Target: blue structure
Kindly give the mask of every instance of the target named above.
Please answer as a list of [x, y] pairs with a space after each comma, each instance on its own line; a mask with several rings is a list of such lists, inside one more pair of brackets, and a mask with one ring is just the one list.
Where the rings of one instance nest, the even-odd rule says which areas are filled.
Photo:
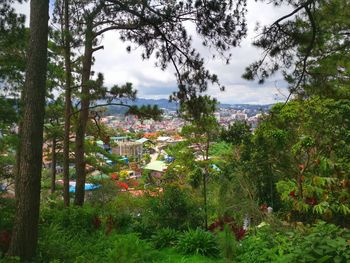
[[[101, 185], [92, 184], [90, 183], [86, 183], [85, 186], [85, 191], [89, 191], [97, 189], [101, 187]], [[74, 182], [72, 183], [70, 183], [69, 187], [69, 191], [70, 193], [74, 193], [75, 191], [76, 183]]]
[[174, 161], [176, 159], [174, 157], [167, 155], [166, 155], [164, 159], [165, 159], [165, 162], [170, 163]]

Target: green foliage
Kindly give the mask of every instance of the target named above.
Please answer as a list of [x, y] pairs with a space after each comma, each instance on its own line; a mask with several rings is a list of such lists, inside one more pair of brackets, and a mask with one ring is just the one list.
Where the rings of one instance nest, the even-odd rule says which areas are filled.
[[19, 103], [14, 99], [11, 99], [0, 96], [0, 128], [1, 130], [5, 128], [7, 126], [9, 126], [18, 121], [18, 113], [16, 109], [17, 106], [19, 106], [15, 104]]
[[99, 207], [106, 206], [106, 207], [108, 211], [109, 204], [115, 200], [119, 190], [116, 186], [115, 181], [108, 178], [99, 179], [93, 178], [88, 178], [87, 180], [91, 183], [100, 185], [101, 187], [91, 192], [86, 198], [94, 207]]
[[[176, 263], [180, 262], [187, 263], [200, 263], [217, 262], [203, 256], [186, 256], [178, 254], [174, 249], [158, 250], [153, 249], [150, 243], [140, 239], [134, 234], [120, 235], [113, 232], [107, 235], [99, 231], [93, 232], [89, 235], [82, 235], [70, 232], [56, 225], [41, 226], [38, 253], [38, 257], [33, 263], [41, 262], [45, 263], [47, 262], [84, 263], [93, 263], [100, 262], [113, 263], [117, 262], [126, 263], [156, 262], [171, 263]], [[1, 262], [18, 262], [16, 261], [0, 261]]]
[[239, 145], [246, 141], [250, 139], [252, 135], [250, 131], [250, 127], [247, 123], [238, 121], [229, 126], [227, 130], [223, 129], [220, 135], [221, 139], [228, 143], [230, 143], [234, 145]]
[[294, 220], [305, 220], [311, 222], [316, 218], [339, 224], [344, 224], [346, 216], [350, 213], [349, 200], [349, 176], [350, 169], [348, 156], [350, 152], [348, 130], [350, 126], [348, 119], [350, 112], [350, 102], [346, 100], [320, 99], [322, 98], [314, 97], [304, 101], [292, 101], [285, 105], [277, 104], [271, 110], [271, 114], [263, 121], [255, 132], [251, 143], [245, 146], [242, 155], [241, 167], [247, 174], [256, 187], [259, 200], [273, 206], [275, 211], [282, 207], [287, 214], [292, 210]]
[[[282, 73], [289, 85], [290, 90], [303, 96], [318, 95], [331, 98], [349, 98], [349, 81], [347, 77], [350, 68], [349, 61], [349, 54], [347, 38], [343, 33], [350, 26], [349, 13], [349, 2], [341, 0], [327, 1], [318, 1], [316, 7], [313, 1], [307, 2], [277, 1], [272, 2], [277, 6], [288, 6], [296, 11], [283, 17], [276, 23], [266, 26], [260, 27], [259, 34], [253, 44], [265, 51], [265, 56], [252, 64], [247, 68], [244, 77], [251, 80], [256, 78], [261, 83], [278, 71]], [[297, 14], [294, 16], [289, 16], [292, 14]]]
[[163, 228], [158, 230], [157, 230], [155, 234], [151, 237], [151, 240], [155, 247], [156, 248], [172, 247], [176, 245], [179, 235], [179, 234], [176, 230], [169, 228]]
[[159, 196], [155, 197], [150, 197], [149, 202], [150, 215], [159, 228], [169, 227], [178, 230], [182, 230], [186, 229], [190, 227], [196, 227], [202, 224], [202, 216], [200, 212], [200, 208], [199, 203], [194, 197], [190, 189], [185, 187], [181, 187], [177, 185], [167, 185], [163, 187], [163, 191]]
[[0, 209], [1, 213], [0, 220], [0, 231], [5, 230], [11, 230], [13, 225], [14, 218], [15, 212], [15, 200], [13, 199], [3, 198], [2, 199], [0, 195]]
[[80, 233], [72, 232], [57, 225], [50, 224], [52, 225], [42, 227], [40, 233], [38, 262], [50, 262], [53, 260], [70, 263], [71, 262], [79, 263], [86, 262], [90, 263], [101, 262], [128, 262], [132, 263], [137, 262], [150, 262], [155, 259], [158, 252], [152, 249], [150, 245], [144, 241], [140, 240], [135, 234], [123, 235], [117, 235], [113, 233], [109, 235], [107, 235], [99, 231], [90, 233], [90, 235], [81, 235]]
[[269, 226], [265, 226], [257, 230], [256, 234], [252, 233], [242, 241], [239, 251], [239, 254], [236, 258], [237, 262], [291, 262], [347, 262], [350, 258], [350, 245], [348, 242], [350, 235], [349, 231], [324, 222], [320, 222], [310, 228], [292, 229], [283, 229], [280, 231]]
[[232, 144], [222, 141], [215, 143], [211, 145], [209, 150], [209, 154], [211, 158], [211, 161], [220, 167], [225, 167], [228, 163], [232, 162], [234, 150], [235, 147]]
[[28, 30], [25, 29], [25, 16], [22, 14], [17, 14], [15, 9], [13, 6], [13, 1], [6, 0], [1, 2], [0, 9], [0, 36], [1, 34], [0, 43], [0, 78], [2, 85], [2, 89], [9, 91], [10, 89], [11, 94], [15, 94], [24, 82], [23, 78], [25, 69], [25, 51], [27, 44]]
[[208, 256], [213, 257], [219, 257], [219, 250], [216, 238], [212, 233], [205, 231], [201, 229], [197, 228], [196, 230], [189, 230], [181, 235], [177, 244], [177, 248], [181, 253], [188, 254], [199, 254]]
[[159, 252], [153, 250], [151, 246], [145, 241], [141, 240], [134, 234], [130, 234], [128, 235], [122, 236], [116, 240], [115, 240], [113, 244], [113, 248], [108, 254], [107, 260], [104, 262], [111, 262], [111, 263], [115, 262], [136, 263], [136, 262], [145, 263], [154, 261], [157, 258], [159, 258]]
[[64, 229], [68, 229], [73, 233], [85, 233], [87, 234], [94, 230], [94, 219], [98, 214], [96, 209], [87, 205], [83, 207], [74, 207], [74, 206], [62, 209], [58, 208], [53, 208], [44, 207], [41, 211], [41, 222], [44, 224], [51, 224], [56, 225]]
[[19, 257], [6, 257], [2, 259], [0, 259], [0, 263], [16, 263], [21, 262]]
[[342, 229], [331, 224], [327, 224], [324, 222], [320, 222], [313, 227], [312, 227], [309, 233], [304, 237], [300, 240], [292, 247], [290, 255], [286, 255], [281, 259], [285, 258], [285, 262], [289, 261], [290, 262], [346, 262], [350, 261], [350, 244], [349, 242], [350, 234], [349, 230]]
[[161, 252], [161, 257], [153, 262], [156, 263], [213, 263], [217, 263], [222, 261], [215, 258], [210, 258], [199, 254], [195, 255], [187, 255], [179, 254], [175, 249], [171, 249], [167, 248], [168, 249], [163, 249], [159, 252]]
[[281, 262], [281, 263], [286, 261], [280, 261], [280, 257], [286, 254], [289, 254], [293, 243], [291, 242], [295, 237], [295, 233], [291, 232], [280, 233], [275, 230], [269, 226], [265, 226], [259, 229], [258, 229], [256, 234], [252, 233], [242, 240], [238, 252], [238, 256], [235, 258], [237, 262]]
[[152, 106], [150, 105], [142, 105], [141, 107], [133, 106], [131, 106], [128, 110], [126, 114], [129, 114], [134, 115], [140, 118], [141, 120], [146, 119], [152, 119], [158, 121], [162, 120], [163, 110], [159, 109], [157, 104]]
[[116, 198], [108, 203], [104, 204], [104, 208], [101, 212], [104, 218], [109, 219], [112, 224], [113, 229], [118, 232], [129, 232], [134, 229], [135, 225], [139, 225], [137, 222], [144, 208], [145, 202], [143, 199], [135, 197], [128, 193], [121, 193], [116, 196]]
[[239, 245], [234, 234], [227, 224], [224, 227], [224, 231], [218, 233], [218, 242], [221, 253], [223, 258], [225, 258], [228, 262], [232, 262], [235, 256], [237, 255], [238, 251], [238, 247]]

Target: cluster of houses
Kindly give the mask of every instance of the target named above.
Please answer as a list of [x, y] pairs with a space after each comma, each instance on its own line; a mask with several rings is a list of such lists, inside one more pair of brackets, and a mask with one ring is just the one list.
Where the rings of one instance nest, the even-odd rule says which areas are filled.
[[[128, 178], [137, 178], [141, 176], [142, 170], [150, 170], [150, 175], [154, 178], [161, 178], [168, 166], [174, 159], [174, 158], [165, 154], [162, 149], [168, 145], [177, 143], [183, 140], [180, 136], [147, 136], [147, 133], [146, 136], [136, 140], [126, 136], [119, 136], [111, 137], [104, 141], [100, 140], [94, 141], [92, 137], [88, 137], [87, 139], [109, 153], [119, 156], [119, 161], [121, 161], [128, 166], [128, 170], [124, 170], [128, 172]], [[108, 165], [112, 166], [117, 164], [117, 163], [101, 153], [95, 153], [101, 162], [100, 165]], [[152, 156], [150, 162], [140, 167], [143, 162], [143, 157], [146, 152]], [[158, 155], [162, 153], [164, 157], [163, 160], [157, 160]]]

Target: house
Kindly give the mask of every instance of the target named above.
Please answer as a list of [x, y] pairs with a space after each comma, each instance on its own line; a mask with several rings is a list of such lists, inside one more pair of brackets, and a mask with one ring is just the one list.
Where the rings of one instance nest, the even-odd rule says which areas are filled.
[[143, 152], [143, 143], [137, 142], [121, 142], [117, 145], [112, 147], [112, 153], [122, 156], [130, 157], [134, 157], [138, 159], [141, 159]]
[[159, 160], [148, 163], [144, 168], [145, 170], [149, 170], [151, 171], [151, 175], [152, 177], [161, 178], [166, 171], [168, 166], [168, 164], [163, 161], [157, 161]]

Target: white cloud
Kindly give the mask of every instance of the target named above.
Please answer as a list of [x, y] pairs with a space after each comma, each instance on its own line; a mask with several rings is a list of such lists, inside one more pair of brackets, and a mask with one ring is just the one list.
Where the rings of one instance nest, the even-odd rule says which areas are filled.
[[[241, 47], [231, 50], [232, 56], [231, 64], [227, 65], [222, 59], [212, 59], [213, 52], [202, 47], [198, 38], [194, 37], [194, 45], [202, 54], [206, 61], [206, 65], [212, 73], [217, 74], [222, 84], [226, 86], [226, 92], [220, 92], [218, 88], [214, 87], [210, 88], [207, 93], [214, 96], [224, 103], [252, 103], [257, 104], [272, 103], [276, 101], [276, 94], [280, 93], [276, 86], [284, 93], [286, 93], [285, 84], [278, 75], [261, 87], [254, 82], [243, 81], [241, 77], [246, 66], [258, 59], [261, 52], [250, 44], [255, 35], [254, 30], [257, 22], [264, 24], [270, 23], [288, 11], [288, 9], [276, 8], [269, 4], [248, 0], [248, 37], [241, 43]], [[176, 90], [176, 82], [174, 74], [174, 70], [170, 67], [164, 71], [156, 68], [154, 59], [143, 61], [141, 58], [141, 50], [133, 50], [130, 54], [126, 52], [126, 44], [121, 41], [117, 32], [110, 32], [105, 34], [102, 43], [105, 49], [98, 51], [95, 55], [96, 60], [93, 70], [104, 74], [106, 86], [111, 86], [115, 84], [122, 84], [126, 82], [132, 82], [140, 97], [153, 98], [167, 98], [172, 92]], [[28, 15], [29, 5], [25, 4], [21, 6], [17, 5], [16, 9]], [[284, 96], [277, 96], [279, 100]]]

